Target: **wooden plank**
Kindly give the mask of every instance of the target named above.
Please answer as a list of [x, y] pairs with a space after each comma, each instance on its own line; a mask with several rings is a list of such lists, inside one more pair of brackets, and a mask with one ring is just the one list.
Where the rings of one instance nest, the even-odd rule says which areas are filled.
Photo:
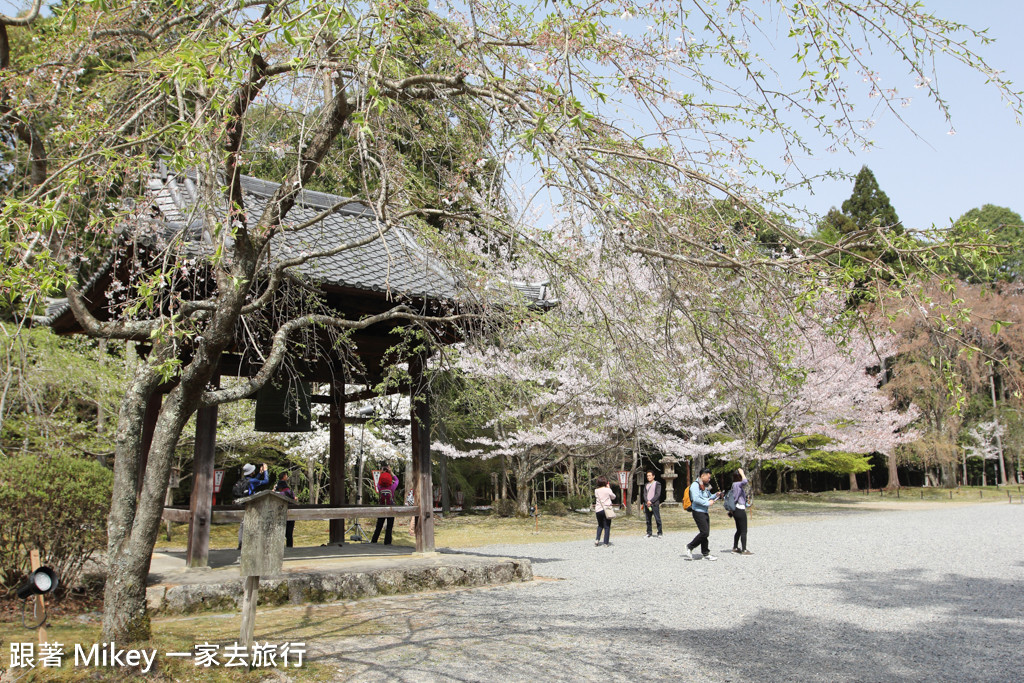
[[190, 519], [191, 511], [178, 508], [165, 507], [163, 511], [161, 519], [166, 522], [184, 523], [188, 523]]
[[[199, 408], [196, 419], [196, 432], [193, 462], [193, 485], [190, 502], [190, 512], [186, 560], [187, 567], [194, 568], [208, 566], [210, 531], [212, 520], [212, 501], [214, 481], [215, 451], [218, 408], [214, 406]], [[219, 378], [215, 377], [212, 382], [213, 386], [219, 386]]]
[[[419, 506], [354, 506], [342, 507], [304, 506], [294, 506], [288, 509], [287, 520], [313, 521], [320, 520], [370, 518], [394, 516], [399, 517], [416, 516], [419, 511]], [[244, 518], [244, 510], [240, 508], [223, 508], [219, 506], [212, 510], [212, 522], [216, 524], [241, 522]], [[180, 508], [164, 507], [162, 520], [187, 524], [190, 514], [189, 510]]]
[[[372, 423], [399, 426], [407, 426], [411, 424], [411, 420], [403, 418], [390, 418], [384, 419], [380, 418], [366, 417], [347, 416], [343, 419], [345, 424], [363, 424]], [[318, 424], [330, 423], [331, 417], [319, 416], [317, 420]]]
[[[364, 390], [344, 395], [344, 403], [349, 403], [367, 400], [384, 395], [391, 395], [408, 391], [408, 385], [404, 383], [397, 386], [389, 386], [383, 394], [371, 389]], [[329, 404], [333, 400], [331, 396], [312, 395], [310, 399], [312, 403]]]
[[245, 513], [241, 553], [239, 563], [239, 572], [242, 577], [259, 576], [272, 576], [280, 573], [282, 567], [285, 544], [285, 534], [286, 520], [290, 499], [280, 494], [269, 491], [263, 491], [245, 499]]
[[315, 509], [291, 508], [288, 511], [288, 520], [294, 520], [352, 519], [372, 517], [407, 516], [415, 516], [418, 511], [418, 506], [367, 506], [365, 507], [326, 508]]

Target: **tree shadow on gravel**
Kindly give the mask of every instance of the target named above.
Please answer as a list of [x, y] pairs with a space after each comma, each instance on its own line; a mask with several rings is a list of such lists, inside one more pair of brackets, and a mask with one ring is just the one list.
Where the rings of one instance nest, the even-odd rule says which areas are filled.
[[[804, 585], [834, 591], [839, 599], [822, 606], [821, 619], [780, 609], [760, 610], [739, 628], [714, 629], [683, 636], [693, 646], [704, 649], [712, 670], [719, 668], [756, 680], [857, 681], [930, 680], [1004, 681], [1018, 678], [1020, 669], [1019, 654], [1006, 644], [1024, 642], [1024, 595], [1020, 581], [971, 577], [950, 574], [938, 579], [924, 577], [920, 572], [873, 573], [848, 571], [840, 581]], [[844, 619], [844, 605], [877, 610], [868, 622], [854, 623]]]
[[[1005, 681], [1019, 679], [1019, 653], [1007, 644], [1024, 642], [1024, 622], [1019, 618], [1024, 601], [1019, 582], [948, 575], [936, 580], [913, 574], [848, 572], [841, 581], [808, 585], [837, 592], [839, 599], [822, 606], [820, 617], [782, 608], [759, 609], [753, 602], [741, 624], [716, 627], [714, 602], [695, 594], [692, 604], [679, 604], [679, 625], [667, 626], [656, 620], [645, 627], [624, 615], [604, 612], [598, 620], [580, 611], [531, 601], [520, 593], [507, 591], [417, 601], [412, 609], [397, 608], [376, 619], [380, 631], [363, 621], [356, 628], [326, 621], [318, 625], [316, 660], [338, 666], [339, 680], [490, 680], [496, 677], [567, 681], [590, 680], [635, 680], [642, 673], [661, 679], [683, 677], [714, 681], [882, 681], [927, 680]], [[877, 610], [876, 615], [856, 624], [844, 616], [844, 605]], [[922, 611], [908, 617], [905, 609]]]
[[848, 570], [841, 573], [844, 577], [838, 582], [804, 584], [810, 587], [835, 591], [839, 598], [848, 604], [882, 610], [896, 608], [925, 608], [932, 610], [944, 608], [956, 613], [961, 618], [972, 615], [992, 619], [1020, 619], [1024, 613], [1024, 583], [1020, 580], [970, 577], [950, 573], [938, 579], [926, 577], [922, 570], [910, 570], [883, 574]]

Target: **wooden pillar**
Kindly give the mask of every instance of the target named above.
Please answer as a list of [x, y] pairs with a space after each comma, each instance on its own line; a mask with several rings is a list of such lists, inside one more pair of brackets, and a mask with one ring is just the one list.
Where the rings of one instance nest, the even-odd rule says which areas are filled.
[[430, 417], [428, 397], [423, 376], [423, 359], [417, 356], [409, 360], [409, 368], [411, 379], [411, 441], [413, 468], [416, 490], [416, 499], [418, 506], [415, 540], [417, 552], [431, 552], [435, 550], [434, 535], [433, 498], [430, 447]]
[[142, 446], [137, 474], [136, 493], [141, 494], [143, 480], [147, 466], [149, 453], [154, 435], [157, 420], [162, 403], [163, 395], [160, 391], [154, 391], [148, 399], [144, 416], [142, 439]]
[[[344, 506], [347, 500], [345, 474], [345, 383], [343, 378], [332, 382], [329, 427], [330, 431], [329, 444], [329, 485], [331, 506]], [[344, 543], [345, 523], [343, 519], [331, 519], [329, 523], [329, 543], [341, 545]]]
[[[216, 434], [218, 406], [201, 407], [197, 412], [195, 441], [193, 463], [193, 484], [190, 502], [190, 509], [186, 563], [189, 568], [208, 567], [214, 477]], [[210, 383], [215, 387], [219, 387], [219, 377], [215, 376]]]

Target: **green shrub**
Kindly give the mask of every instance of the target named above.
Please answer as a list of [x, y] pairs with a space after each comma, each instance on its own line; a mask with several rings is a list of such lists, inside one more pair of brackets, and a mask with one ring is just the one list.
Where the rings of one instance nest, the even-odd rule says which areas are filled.
[[574, 511], [584, 509], [593, 510], [593, 496], [590, 494], [578, 494], [573, 496], [569, 496], [566, 500], [566, 504], [569, 509]]
[[491, 509], [492, 514], [499, 517], [512, 517], [516, 515], [517, 509], [516, 502], [512, 499], [507, 498], [505, 499], [499, 499], [492, 502]]
[[544, 501], [541, 505], [541, 509], [543, 513], [556, 516], [564, 516], [568, 513], [568, 509], [563, 501], [559, 499], [551, 499]]
[[92, 460], [62, 455], [43, 457], [29, 455], [0, 458], [0, 546], [0, 586], [11, 590], [29, 573], [29, 549], [39, 549], [42, 563], [57, 571], [61, 587], [65, 589], [77, 584], [84, 563], [92, 553], [105, 547], [107, 514], [111, 498], [113, 475], [109, 470]]
[[477, 503], [475, 492], [471, 489], [464, 489], [462, 492], [463, 495], [462, 510], [467, 511], [472, 510]]

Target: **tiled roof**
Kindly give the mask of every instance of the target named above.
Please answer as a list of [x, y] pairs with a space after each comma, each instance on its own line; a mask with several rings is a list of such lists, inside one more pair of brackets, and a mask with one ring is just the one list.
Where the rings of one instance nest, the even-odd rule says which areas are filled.
[[[406, 229], [397, 226], [370, 243], [326, 257], [316, 258], [291, 270], [321, 284], [385, 293], [391, 296], [451, 300], [463, 293], [456, 279], [442, 263], [420, 246]], [[383, 228], [368, 207], [352, 202], [344, 205], [316, 224], [299, 231], [287, 231], [274, 237], [269, 248], [270, 261], [328, 249], [378, 234]], [[202, 237], [202, 220], [195, 215], [196, 187], [189, 177], [170, 176], [151, 180], [154, 201], [164, 219], [164, 238], [170, 240], [181, 231], [194, 248]], [[287, 216], [286, 225], [301, 225], [342, 201], [341, 197], [324, 193], [303, 190]], [[278, 184], [243, 175], [242, 183], [247, 213], [254, 219], [261, 215], [268, 201], [278, 188]]]
[[[442, 262], [419, 245], [407, 229], [397, 226], [366, 245], [311, 260], [290, 270], [324, 286], [363, 290], [391, 298], [409, 298], [452, 301], [466, 298], [469, 292]], [[159, 209], [159, 218], [140, 217], [135, 229], [134, 239], [164, 248], [176, 243], [187, 252], [194, 254], [212, 249], [208, 235], [204, 235], [202, 215], [196, 210], [198, 193], [195, 183], [188, 175], [157, 173], [150, 179], [151, 206]], [[321, 221], [300, 231], [287, 231], [274, 237], [269, 248], [269, 258], [274, 261], [361, 240], [378, 233], [382, 228], [369, 208], [355, 201], [339, 207]], [[301, 225], [341, 202], [343, 198], [325, 193], [302, 190], [287, 217], [286, 225]], [[247, 214], [254, 219], [260, 215], [279, 184], [247, 176], [241, 176]], [[512, 283], [530, 304], [546, 308], [556, 303], [547, 299], [545, 285]], [[65, 298], [49, 302], [45, 317], [35, 319], [35, 324], [50, 325], [70, 310]], [[87, 292], [113, 265], [113, 255], [82, 289]]]

